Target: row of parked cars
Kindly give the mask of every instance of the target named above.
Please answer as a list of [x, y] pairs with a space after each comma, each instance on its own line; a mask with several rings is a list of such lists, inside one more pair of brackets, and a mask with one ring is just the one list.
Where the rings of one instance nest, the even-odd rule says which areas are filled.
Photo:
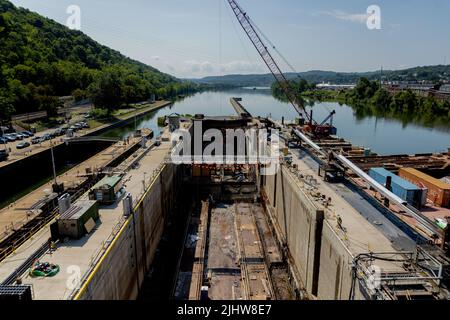
[[32, 144], [36, 144], [40, 143], [44, 141], [50, 140], [57, 137], [62, 136], [71, 131], [71, 132], [75, 132], [82, 129], [87, 128], [89, 128], [89, 125], [85, 122], [79, 122], [69, 127], [69, 126], [64, 127], [56, 129], [56, 130], [50, 133], [48, 133], [40, 137], [37, 136], [30, 140]]
[[[59, 128], [50, 133], [45, 134], [42, 136], [36, 136], [31, 132], [25, 131], [18, 133], [12, 133], [6, 134], [2, 137], [0, 137], [0, 144], [6, 144], [9, 142], [13, 142], [19, 140], [23, 140], [25, 140], [17, 144], [16, 147], [18, 149], [23, 149], [28, 147], [32, 144], [38, 144], [51, 139], [61, 136], [65, 135], [69, 131], [74, 132], [85, 128], [89, 128], [89, 125], [85, 122], [79, 122], [69, 127], [65, 127]], [[24, 139], [32, 137], [29, 142]]]
[[[23, 140], [30, 137], [32, 137], [35, 135], [31, 132], [27, 131], [22, 131], [24, 132], [4, 134], [6, 135], [0, 137], [0, 144], [6, 144], [9, 142], [13, 142], [19, 140]], [[26, 141], [19, 142], [16, 146], [17, 149], [23, 149], [31, 145], [30, 144], [30, 143]]]

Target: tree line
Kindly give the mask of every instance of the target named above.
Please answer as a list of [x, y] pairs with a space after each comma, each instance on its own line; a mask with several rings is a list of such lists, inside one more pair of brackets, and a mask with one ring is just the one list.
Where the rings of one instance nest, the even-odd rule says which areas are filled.
[[[380, 85], [379, 81], [372, 81], [362, 76], [358, 81], [356, 87], [350, 90], [333, 91], [321, 90], [315, 90], [315, 84], [312, 84], [303, 79], [299, 81], [290, 81], [291, 86], [299, 96], [299, 98], [317, 101], [333, 101], [348, 105], [354, 109], [358, 115], [365, 116], [373, 116], [397, 118], [407, 121], [413, 121], [420, 122], [424, 124], [430, 124], [437, 121], [443, 123], [450, 123], [450, 101], [441, 101], [431, 96], [427, 97], [420, 96], [410, 90], [401, 91], [394, 94], [390, 93]], [[285, 101], [286, 97], [278, 84], [272, 85], [272, 92], [275, 97]]]
[[73, 30], [28, 10], [16, 7], [8, 1], [0, 0], [0, 118], [8, 119], [11, 115], [43, 110], [52, 115], [61, 104], [58, 97], [73, 95], [76, 100], [89, 98], [99, 107], [110, 110], [125, 104], [148, 100], [153, 93], [158, 98], [170, 98], [200, 89], [199, 85], [181, 81], [144, 64], [126, 57], [116, 51], [101, 45], [81, 32]]

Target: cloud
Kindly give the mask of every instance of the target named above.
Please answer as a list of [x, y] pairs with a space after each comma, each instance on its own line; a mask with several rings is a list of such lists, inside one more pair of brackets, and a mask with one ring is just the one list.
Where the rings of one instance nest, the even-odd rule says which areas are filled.
[[222, 65], [221, 70], [222, 72], [227, 73], [256, 73], [265, 71], [265, 69], [262, 65], [262, 64], [258, 62], [238, 61], [232, 61], [230, 62]]
[[185, 65], [189, 71], [195, 74], [201, 74], [210, 73], [214, 71], [214, 68], [212, 63], [208, 61], [199, 62], [194, 60], [188, 60], [190, 61], [185, 61]]
[[347, 21], [351, 22], [360, 23], [366, 23], [367, 20], [369, 16], [369, 14], [365, 13], [349, 13], [339, 10], [335, 10], [331, 11], [325, 11], [321, 12], [321, 14], [331, 16], [339, 20]]
[[214, 64], [209, 61], [204, 61], [202, 62], [193, 60], [189, 60], [184, 62], [183, 72], [189, 74], [193, 74], [197, 76], [214, 75], [222, 74], [243, 73], [258, 73], [266, 71], [264, 67], [261, 63], [237, 60], [228, 62], [220, 65], [218, 64]]

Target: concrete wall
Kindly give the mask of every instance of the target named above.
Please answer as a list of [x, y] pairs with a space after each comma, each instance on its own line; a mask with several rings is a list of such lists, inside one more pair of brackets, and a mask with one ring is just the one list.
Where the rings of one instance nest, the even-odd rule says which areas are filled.
[[[21, 197], [21, 191], [30, 189], [30, 186], [44, 182], [51, 177], [53, 172], [52, 164], [50, 149], [36, 153], [22, 160], [13, 162], [0, 168], [0, 182], [8, 181], [8, 183], [0, 183], [0, 203], [10, 200], [15, 197]], [[111, 142], [95, 141], [91, 141], [78, 144], [60, 144], [54, 148], [54, 155], [56, 170], [58, 171], [64, 168], [68, 162], [75, 164], [83, 162], [111, 145]], [[17, 150], [12, 151], [17, 153]]]
[[152, 262], [166, 222], [166, 217], [175, 205], [181, 179], [179, 167], [167, 164], [137, 207], [133, 215], [129, 217], [122, 230], [116, 238], [88, 280], [85, 288], [81, 293], [79, 299], [93, 300], [104, 299], [136, 299], [143, 280]]
[[278, 230], [278, 236], [281, 243], [288, 249], [287, 253], [308, 293], [315, 293], [317, 289], [318, 270], [320, 255], [317, 254], [320, 248], [320, 238], [323, 215], [323, 211], [318, 209], [307, 197], [296, 182], [294, 177], [284, 165], [281, 170], [274, 176], [268, 176], [264, 178], [264, 187], [268, 200], [269, 211], [271, 214], [275, 229]]
[[[324, 222], [322, 233], [322, 241], [320, 257], [319, 285], [318, 292], [318, 299], [327, 300], [348, 300], [351, 288], [352, 274], [351, 266], [352, 266], [353, 257], [339, 238], [334, 231], [331, 225], [326, 220]], [[355, 299], [364, 299], [359, 289], [358, 283], [356, 283], [355, 292]]]
[[[281, 245], [285, 247], [292, 269], [301, 280], [301, 284], [310, 297], [321, 299], [348, 299], [352, 280], [351, 266], [353, 258], [346, 248], [334, 232], [332, 227], [324, 218], [324, 213], [307, 196], [298, 181], [288, 168], [284, 167], [274, 176], [267, 176], [263, 178], [263, 189], [266, 195], [267, 207]], [[357, 285], [355, 299], [362, 298]]]

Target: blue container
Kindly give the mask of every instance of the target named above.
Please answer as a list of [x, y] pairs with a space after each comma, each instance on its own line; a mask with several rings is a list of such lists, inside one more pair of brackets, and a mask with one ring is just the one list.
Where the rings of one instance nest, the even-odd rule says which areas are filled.
[[392, 192], [393, 193], [408, 203], [415, 206], [420, 206], [421, 195], [422, 191], [419, 187], [403, 179], [389, 171], [383, 168], [371, 168], [369, 171], [369, 176], [371, 177], [379, 183], [384, 186], [386, 185], [386, 180], [388, 176], [391, 176], [392, 182], [391, 184]]

